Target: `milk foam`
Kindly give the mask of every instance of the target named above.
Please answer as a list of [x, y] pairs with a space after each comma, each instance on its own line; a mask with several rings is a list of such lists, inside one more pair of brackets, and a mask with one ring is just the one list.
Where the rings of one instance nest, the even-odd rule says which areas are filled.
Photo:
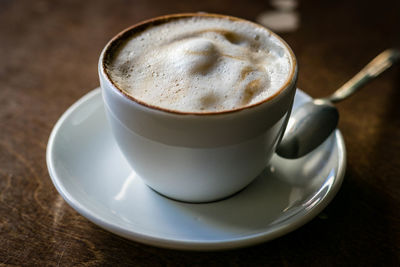
[[209, 17], [183, 18], [148, 28], [143, 32], [134, 35], [124, 42], [114, 52], [112, 60], [106, 64], [106, 69], [110, 77], [119, 88], [134, 98], [151, 105], [182, 112], [199, 112], [222, 111], [236, 109], [257, 103], [273, 95], [281, 88], [288, 78], [291, 65], [289, 53], [278, 39], [266, 30], [246, 22]]

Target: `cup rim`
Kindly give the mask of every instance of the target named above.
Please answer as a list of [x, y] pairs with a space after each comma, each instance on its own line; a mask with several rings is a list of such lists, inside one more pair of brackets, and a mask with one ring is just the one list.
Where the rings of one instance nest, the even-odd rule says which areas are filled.
[[[198, 12], [200, 13], [179, 13], [155, 17], [135, 24], [123, 30], [113, 37], [105, 46], [101, 54], [99, 63], [102, 71], [107, 80], [111, 83], [113, 88], [120, 92], [126, 98], [142, 106], [155, 110], [178, 115], [212, 115], [229, 114], [244, 110], [248, 110], [257, 106], [259, 106], [270, 101], [278, 96], [295, 82], [297, 78], [298, 66], [296, 58], [290, 46], [278, 35], [266, 27], [251, 21], [233, 16], [211, 13]], [[207, 111], [200, 112], [196, 111], [181, 111], [158, 106], [148, 103], [134, 97], [119, 87], [111, 78], [106, 68], [106, 61], [111, 58], [110, 51], [121, 43], [124, 38], [128, 38], [131, 36], [131, 32], [137, 31], [137, 33], [144, 31], [148, 27], [159, 25], [166, 22], [177, 19], [194, 17], [205, 17], [220, 18], [248, 23], [253, 26], [262, 28], [266, 30], [284, 46], [289, 53], [289, 57], [291, 68], [286, 80], [280, 88], [274, 94], [255, 103], [241, 107], [227, 110]]]

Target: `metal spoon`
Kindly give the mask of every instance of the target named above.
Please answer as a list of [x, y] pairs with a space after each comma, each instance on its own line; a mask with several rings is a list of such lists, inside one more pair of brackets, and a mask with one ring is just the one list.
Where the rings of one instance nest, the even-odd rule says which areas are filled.
[[277, 149], [277, 154], [282, 157], [292, 159], [302, 157], [316, 148], [336, 129], [339, 118], [339, 112], [333, 104], [347, 98], [372, 79], [376, 77], [395, 63], [400, 59], [400, 51], [393, 49], [387, 49], [376, 57], [358, 73], [331, 95], [327, 97], [314, 100], [303, 105], [292, 114], [289, 120], [288, 125], [282, 140]]

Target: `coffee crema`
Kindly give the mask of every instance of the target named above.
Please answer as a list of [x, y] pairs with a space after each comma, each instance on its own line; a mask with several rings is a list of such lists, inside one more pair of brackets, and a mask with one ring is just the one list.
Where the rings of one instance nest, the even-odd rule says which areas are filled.
[[239, 109], [258, 103], [276, 94], [288, 80], [292, 64], [289, 52], [285, 45], [274, 35], [265, 28], [243, 20], [238, 20], [209, 16], [195, 16], [169, 20], [157, 25], [153, 25], [139, 32], [134, 32], [115, 47], [110, 58], [105, 65], [106, 72], [118, 88], [133, 98], [148, 105], [172, 111], [193, 113], [214, 112], [220, 112]]

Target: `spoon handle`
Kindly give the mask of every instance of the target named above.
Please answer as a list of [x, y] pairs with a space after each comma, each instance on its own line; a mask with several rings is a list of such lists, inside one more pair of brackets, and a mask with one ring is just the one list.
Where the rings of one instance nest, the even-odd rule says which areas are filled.
[[343, 85], [329, 97], [325, 98], [333, 103], [338, 102], [346, 98], [354, 93], [366, 83], [377, 76], [390, 67], [400, 59], [400, 52], [396, 49], [388, 49], [383, 52], [377, 56], [367, 65], [358, 73], [351, 79]]

